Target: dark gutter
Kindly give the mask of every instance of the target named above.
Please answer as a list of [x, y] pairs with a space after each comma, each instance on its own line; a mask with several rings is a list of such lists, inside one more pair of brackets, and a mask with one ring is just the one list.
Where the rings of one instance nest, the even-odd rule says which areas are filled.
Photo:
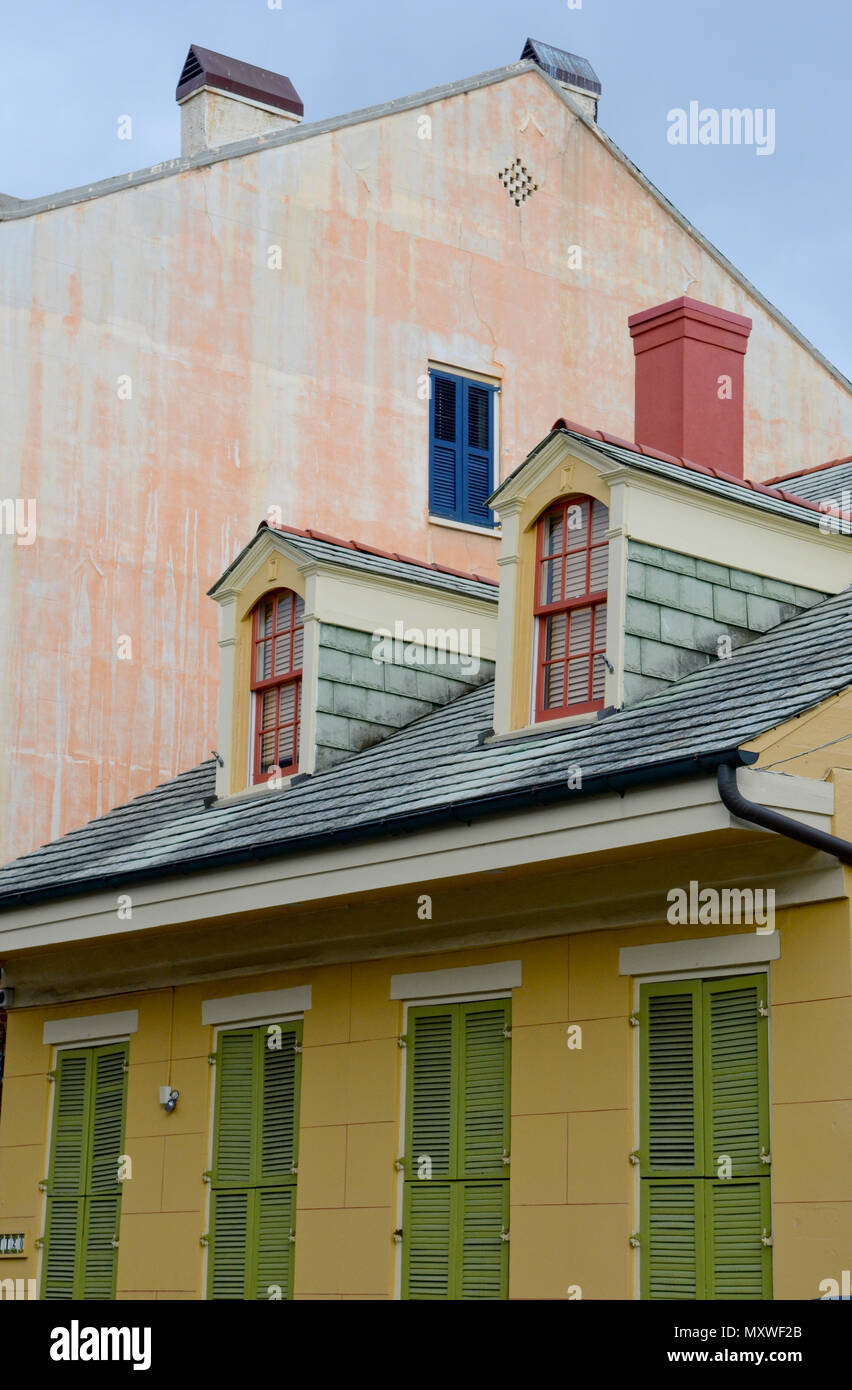
[[267, 860], [321, 848], [390, 836], [406, 836], [453, 821], [470, 825], [475, 819], [612, 792], [624, 793], [638, 787], [650, 786], [716, 772], [722, 766], [734, 767], [755, 762], [758, 755], [735, 746], [706, 754], [695, 754], [659, 764], [646, 765], [623, 772], [606, 773], [583, 781], [580, 787], [569, 787], [568, 778], [545, 786], [535, 786], [507, 793], [498, 793], [462, 802], [450, 802], [421, 812], [396, 815], [359, 826], [260, 843], [225, 852], [220, 851], [182, 861], [155, 865], [147, 869], [103, 875], [83, 881], [0, 895], [0, 912], [37, 902], [81, 896], [139, 883]]
[[719, 764], [717, 771], [717, 782], [721, 800], [728, 810], [739, 819], [748, 821], [835, 856], [843, 863], [852, 867], [852, 843], [747, 799], [739, 790], [735, 764]]

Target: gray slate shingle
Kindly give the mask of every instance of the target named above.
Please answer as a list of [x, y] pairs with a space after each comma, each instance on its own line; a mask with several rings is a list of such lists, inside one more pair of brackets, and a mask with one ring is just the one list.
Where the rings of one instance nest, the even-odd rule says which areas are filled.
[[303, 852], [313, 842], [358, 831], [378, 835], [426, 812], [463, 816], [479, 800], [564, 786], [574, 765], [581, 768], [584, 787], [593, 790], [595, 778], [658, 767], [681, 758], [721, 753], [814, 706], [852, 683], [852, 589], [847, 589], [721, 659], [636, 704], [595, 723], [483, 743], [492, 719], [492, 685], [484, 686], [394, 734], [384, 742], [315, 777], [282, 791], [261, 793], [237, 802], [204, 808], [202, 799], [214, 789], [214, 765], [210, 761], [0, 870], [0, 910], [14, 905], [16, 895], [57, 889], [76, 891], [107, 878], [123, 885], [151, 872], [187, 872], [197, 861], [276, 847], [276, 853]]
[[850, 495], [852, 495], [852, 459], [840, 461], [833, 466], [785, 479], [778, 486], [789, 492], [813, 502], [818, 502], [831, 499], [841, 508], [844, 504], [843, 492], [847, 494], [845, 501], [848, 509]]

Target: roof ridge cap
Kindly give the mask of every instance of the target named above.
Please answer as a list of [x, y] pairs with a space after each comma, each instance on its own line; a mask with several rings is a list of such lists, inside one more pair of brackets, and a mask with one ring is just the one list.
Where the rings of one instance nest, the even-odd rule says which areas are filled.
[[469, 571], [464, 571], [434, 562], [417, 559], [397, 552], [390, 552], [354, 539], [347, 540], [310, 528], [298, 528], [282, 523], [272, 525], [264, 519], [259, 524], [257, 531], [267, 529], [275, 533], [288, 534], [329, 544], [345, 550], [374, 555], [423, 569], [445, 574], [498, 588], [500, 582]]
[[[642, 456], [673, 464], [690, 471], [714, 477], [721, 481], [754, 491], [762, 492], [808, 511], [823, 512], [827, 510], [811, 500], [759, 480], [738, 476], [721, 469], [701, 464], [694, 460], [672, 455], [661, 449], [635, 442], [630, 442], [600, 430], [593, 430], [561, 417], [554, 422], [551, 431], [562, 430], [578, 434], [592, 441], [607, 443]], [[852, 519], [852, 515], [833, 509], [831, 514]], [[852, 462], [852, 455], [847, 459], [832, 460], [833, 464]], [[832, 465], [826, 464], [809, 471], [814, 472]]]

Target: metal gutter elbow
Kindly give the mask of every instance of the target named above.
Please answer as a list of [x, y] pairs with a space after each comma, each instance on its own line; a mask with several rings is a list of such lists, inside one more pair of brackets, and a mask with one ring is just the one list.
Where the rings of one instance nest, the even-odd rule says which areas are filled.
[[736, 767], [720, 763], [717, 770], [717, 782], [720, 798], [728, 810], [739, 819], [748, 821], [832, 855], [846, 865], [852, 866], [852, 843], [836, 836], [808, 825], [750, 800], [743, 795], [738, 788]]

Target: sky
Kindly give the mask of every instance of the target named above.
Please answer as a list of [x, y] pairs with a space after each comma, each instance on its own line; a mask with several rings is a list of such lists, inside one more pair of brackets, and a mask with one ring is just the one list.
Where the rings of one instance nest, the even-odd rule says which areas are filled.
[[[852, 377], [850, 234], [852, 223], [852, 94], [848, 74], [852, 21], [850, 0], [533, 0], [358, 0], [121, 0], [40, 0], [39, 4], [3, 6], [0, 60], [0, 192], [28, 198], [144, 167], [179, 154], [179, 113], [173, 94], [189, 45], [193, 42], [290, 76], [305, 103], [305, 121], [324, 119], [515, 62], [528, 35], [587, 57], [603, 82], [598, 122], [645, 175], [846, 375]], [[671, 110], [688, 111], [693, 101], [703, 110], [746, 109], [774, 115], [774, 151], [761, 156], [756, 145], [672, 143]], [[132, 139], [118, 139], [122, 116], [132, 117]]]

